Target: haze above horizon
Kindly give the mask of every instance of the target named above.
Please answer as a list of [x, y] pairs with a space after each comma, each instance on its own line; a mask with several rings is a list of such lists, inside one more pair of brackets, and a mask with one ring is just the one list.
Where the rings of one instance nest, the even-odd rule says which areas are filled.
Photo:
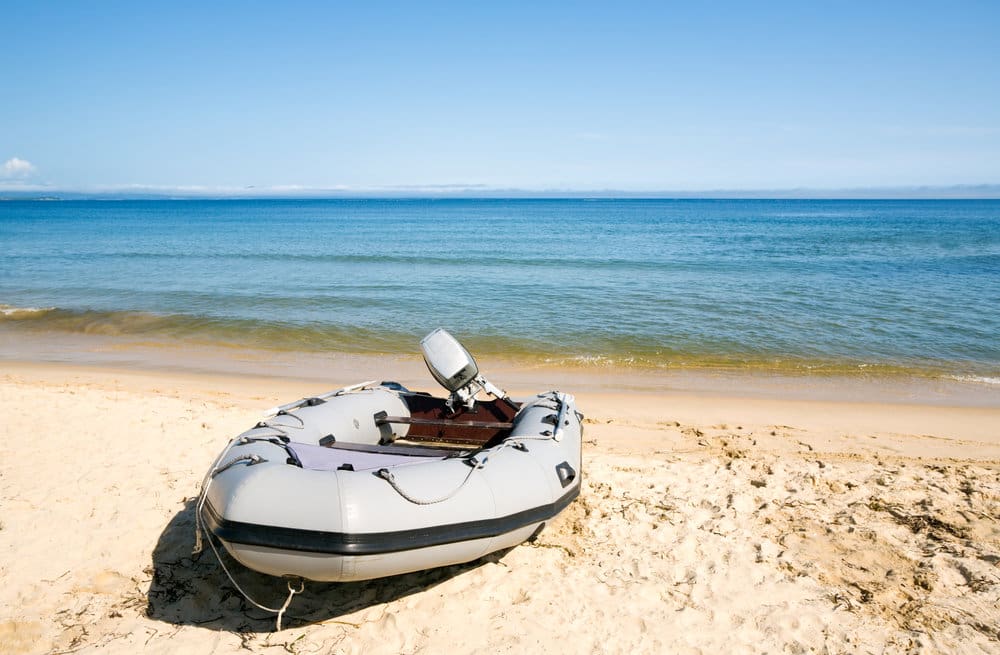
[[250, 196], [369, 195], [456, 195], [642, 193], [749, 194], [767, 190], [839, 191], [949, 189], [997, 198], [1000, 173], [1000, 5], [990, 2], [812, 4], [780, 2], [758, 7], [733, 2], [696, 6], [649, 3], [512, 3], [483, 7], [446, 3], [371, 3], [350, 8], [323, 3], [171, 5], [17, 3], [0, 0], [5, 65], [0, 68], [0, 196], [50, 193]]

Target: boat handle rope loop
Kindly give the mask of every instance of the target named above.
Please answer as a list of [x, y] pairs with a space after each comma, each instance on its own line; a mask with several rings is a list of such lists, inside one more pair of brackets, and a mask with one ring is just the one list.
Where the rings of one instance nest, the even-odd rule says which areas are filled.
[[277, 425], [270, 423], [271, 419], [259, 421], [254, 427], [256, 429], [268, 428], [274, 430], [276, 434], [274, 436], [288, 437], [287, 429], [304, 429], [305, 425], [304, 420], [299, 416], [290, 412], [286, 412], [282, 411], [278, 416], [288, 416], [298, 420], [301, 425], [289, 425], [285, 424]]
[[244, 461], [248, 462], [247, 466], [251, 466], [269, 461], [257, 454], [251, 454], [249, 455], [242, 455], [234, 458], [213, 470], [211, 475], [213, 479], [218, 474], [239, 463]]
[[466, 461], [471, 467], [463, 480], [457, 487], [447, 494], [439, 498], [431, 500], [426, 500], [417, 498], [409, 494], [399, 486], [392, 472], [386, 468], [379, 469], [375, 474], [379, 477], [387, 481], [392, 488], [402, 497], [406, 500], [417, 505], [429, 505], [443, 502], [453, 497], [467, 484], [475, 470], [483, 468], [488, 460], [488, 457], [479, 462], [475, 457], [470, 457]]

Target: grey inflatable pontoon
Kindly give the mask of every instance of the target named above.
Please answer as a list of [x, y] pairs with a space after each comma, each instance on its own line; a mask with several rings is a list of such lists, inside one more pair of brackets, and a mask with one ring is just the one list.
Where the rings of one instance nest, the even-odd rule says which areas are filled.
[[[451, 393], [447, 399], [411, 391], [393, 382], [363, 383], [273, 409], [268, 418], [230, 442], [213, 464], [204, 481], [196, 512], [200, 527], [244, 566], [266, 574], [322, 581], [363, 580], [470, 561], [528, 540], [580, 494], [582, 418], [571, 395], [551, 391], [517, 403], [484, 378], [468, 352], [448, 332], [438, 329], [420, 342], [431, 374]], [[476, 400], [481, 391], [492, 396], [490, 400]]]

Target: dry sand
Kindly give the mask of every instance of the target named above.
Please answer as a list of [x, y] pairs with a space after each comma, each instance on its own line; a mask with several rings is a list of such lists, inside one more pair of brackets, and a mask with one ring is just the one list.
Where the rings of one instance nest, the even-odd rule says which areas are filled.
[[[465, 565], [363, 583], [310, 585], [292, 604], [286, 630], [274, 632], [274, 617], [252, 608], [236, 593], [210, 552], [193, 561], [193, 499], [202, 475], [227, 439], [255, 422], [262, 408], [324, 390], [311, 383], [4, 363], [0, 386], [0, 653], [128, 652], [463, 653], [472, 652], [869, 653], [1000, 653], [1000, 408], [744, 398], [659, 392], [622, 395], [601, 391], [577, 394], [587, 418], [583, 495], [533, 543]], [[285, 583], [238, 568], [239, 582], [266, 603], [281, 604]]]

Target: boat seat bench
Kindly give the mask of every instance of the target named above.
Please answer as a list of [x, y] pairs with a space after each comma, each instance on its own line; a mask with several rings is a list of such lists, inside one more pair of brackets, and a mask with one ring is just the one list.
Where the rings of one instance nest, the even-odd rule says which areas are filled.
[[322, 446], [291, 442], [284, 447], [293, 455], [297, 465], [310, 470], [330, 471], [345, 468], [356, 471], [371, 470], [422, 461], [442, 460], [455, 456], [455, 453], [444, 450], [418, 447], [380, 446], [375, 445], [338, 443], [330, 446]]
[[432, 426], [453, 426], [465, 428], [497, 430], [495, 429], [508, 430], [513, 428], [513, 422], [467, 421], [444, 419], [407, 417], [397, 416], [380, 416], [375, 419], [375, 424], [378, 426], [389, 424], [425, 425]]
[[380, 412], [374, 416], [376, 426], [381, 427], [393, 424], [410, 426], [403, 439], [414, 442], [462, 445], [481, 447], [498, 442], [510, 434], [519, 405], [504, 399], [477, 401], [473, 407], [460, 409], [458, 414], [453, 413], [444, 400], [423, 394], [403, 395], [410, 416], [388, 416], [388, 412]]

